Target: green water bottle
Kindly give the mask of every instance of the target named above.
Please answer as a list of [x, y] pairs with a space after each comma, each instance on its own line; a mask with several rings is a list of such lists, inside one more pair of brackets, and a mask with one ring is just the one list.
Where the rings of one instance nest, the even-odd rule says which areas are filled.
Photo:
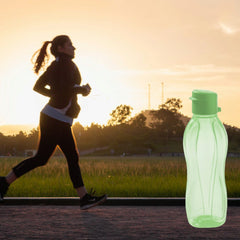
[[194, 227], [201, 228], [209, 228], [218, 227], [224, 224], [226, 220], [227, 210], [227, 194], [225, 180], [225, 166], [228, 144], [228, 139], [226, 131], [222, 123], [219, 119], [217, 113], [221, 111], [217, 104], [217, 94], [214, 92], [206, 90], [194, 90], [190, 98], [192, 101], [192, 111], [193, 115], [186, 127], [183, 138], [183, 145], [187, 168], [187, 184], [186, 189], [185, 204], [188, 222]]

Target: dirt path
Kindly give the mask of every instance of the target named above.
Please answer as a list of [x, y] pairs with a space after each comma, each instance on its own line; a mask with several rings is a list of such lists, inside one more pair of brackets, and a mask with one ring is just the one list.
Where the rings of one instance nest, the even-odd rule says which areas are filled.
[[240, 239], [240, 207], [229, 207], [227, 221], [222, 227], [213, 229], [197, 229], [190, 226], [187, 221], [184, 207], [178, 206], [167, 207], [163, 206], [156, 207], [150, 206], [143, 207], [135, 206], [100, 206], [87, 211], [82, 211], [76, 206], [10, 206], [2, 205], [0, 208], [0, 239], [8, 240], [9, 239], [23, 240], [44, 239], [67, 239], [71, 240], [80, 239], [170, 239], [199, 239], [197, 240], [206, 239]]

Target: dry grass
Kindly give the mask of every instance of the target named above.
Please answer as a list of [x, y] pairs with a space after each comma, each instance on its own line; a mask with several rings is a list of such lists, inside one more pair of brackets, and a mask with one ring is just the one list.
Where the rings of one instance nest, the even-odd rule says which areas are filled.
[[[119, 157], [80, 157], [80, 165], [85, 185], [89, 190], [92, 186], [96, 190], [98, 194], [106, 193], [111, 197], [121, 196], [130, 197], [184, 197], [186, 185], [186, 164], [184, 158], [164, 157], [127, 157], [123, 158]], [[23, 176], [13, 184], [11, 186], [7, 196], [77, 196], [75, 191], [72, 186], [68, 173], [67, 163], [64, 157], [52, 158], [46, 166], [36, 169]], [[228, 158], [226, 162], [226, 181], [228, 192], [228, 197], [240, 197], [240, 159], [232, 158]], [[0, 158], [0, 175], [6, 175], [12, 167], [24, 159], [22, 158]]]

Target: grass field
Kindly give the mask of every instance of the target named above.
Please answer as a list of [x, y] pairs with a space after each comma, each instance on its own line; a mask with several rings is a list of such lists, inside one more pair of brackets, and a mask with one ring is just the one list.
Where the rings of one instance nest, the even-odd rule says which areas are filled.
[[[170, 157], [87, 157], [80, 157], [80, 165], [84, 182], [87, 189], [94, 188], [97, 194], [107, 193], [109, 197], [184, 197], [186, 185], [186, 164], [184, 158]], [[38, 168], [26, 174], [13, 183], [8, 191], [7, 196], [12, 197], [71, 197], [78, 196], [72, 186], [68, 173], [68, 169], [66, 161], [64, 157], [52, 157], [48, 164], [43, 167]], [[226, 162], [226, 180], [228, 197], [240, 197], [240, 159], [232, 158], [228, 158]], [[0, 158], [0, 176], [6, 175], [11, 169], [14, 166], [25, 158], [21, 158]]]

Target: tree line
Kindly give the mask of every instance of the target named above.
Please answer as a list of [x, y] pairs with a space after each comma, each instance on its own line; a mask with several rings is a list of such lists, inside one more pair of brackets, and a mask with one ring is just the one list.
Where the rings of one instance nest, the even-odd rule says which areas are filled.
[[[183, 152], [182, 141], [186, 123], [184, 124], [181, 118], [180, 110], [182, 107], [182, 102], [180, 99], [170, 98], [156, 110], [144, 111], [132, 117], [132, 107], [128, 105], [119, 105], [110, 115], [110, 119], [106, 125], [101, 125], [92, 123], [90, 127], [84, 127], [78, 122], [75, 123], [72, 128], [80, 153], [90, 149], [89, 153], [100, 155], [138, 154], [150, 154], [168, 152]], [[21, 131], [18, 134], [10, 136], [6, 136], [0, 133], [0, 155], [8, 155], [19, 156], [24, 155], [26, 149], [37, 149], [39, 129], [33, 129], [28, 134]], [[239, 129], [225, 125], [228, 134], [229, 142], [229, 151], [234, 152], [239, 152], [240, 148], [238, 144], [240, 139]]]

